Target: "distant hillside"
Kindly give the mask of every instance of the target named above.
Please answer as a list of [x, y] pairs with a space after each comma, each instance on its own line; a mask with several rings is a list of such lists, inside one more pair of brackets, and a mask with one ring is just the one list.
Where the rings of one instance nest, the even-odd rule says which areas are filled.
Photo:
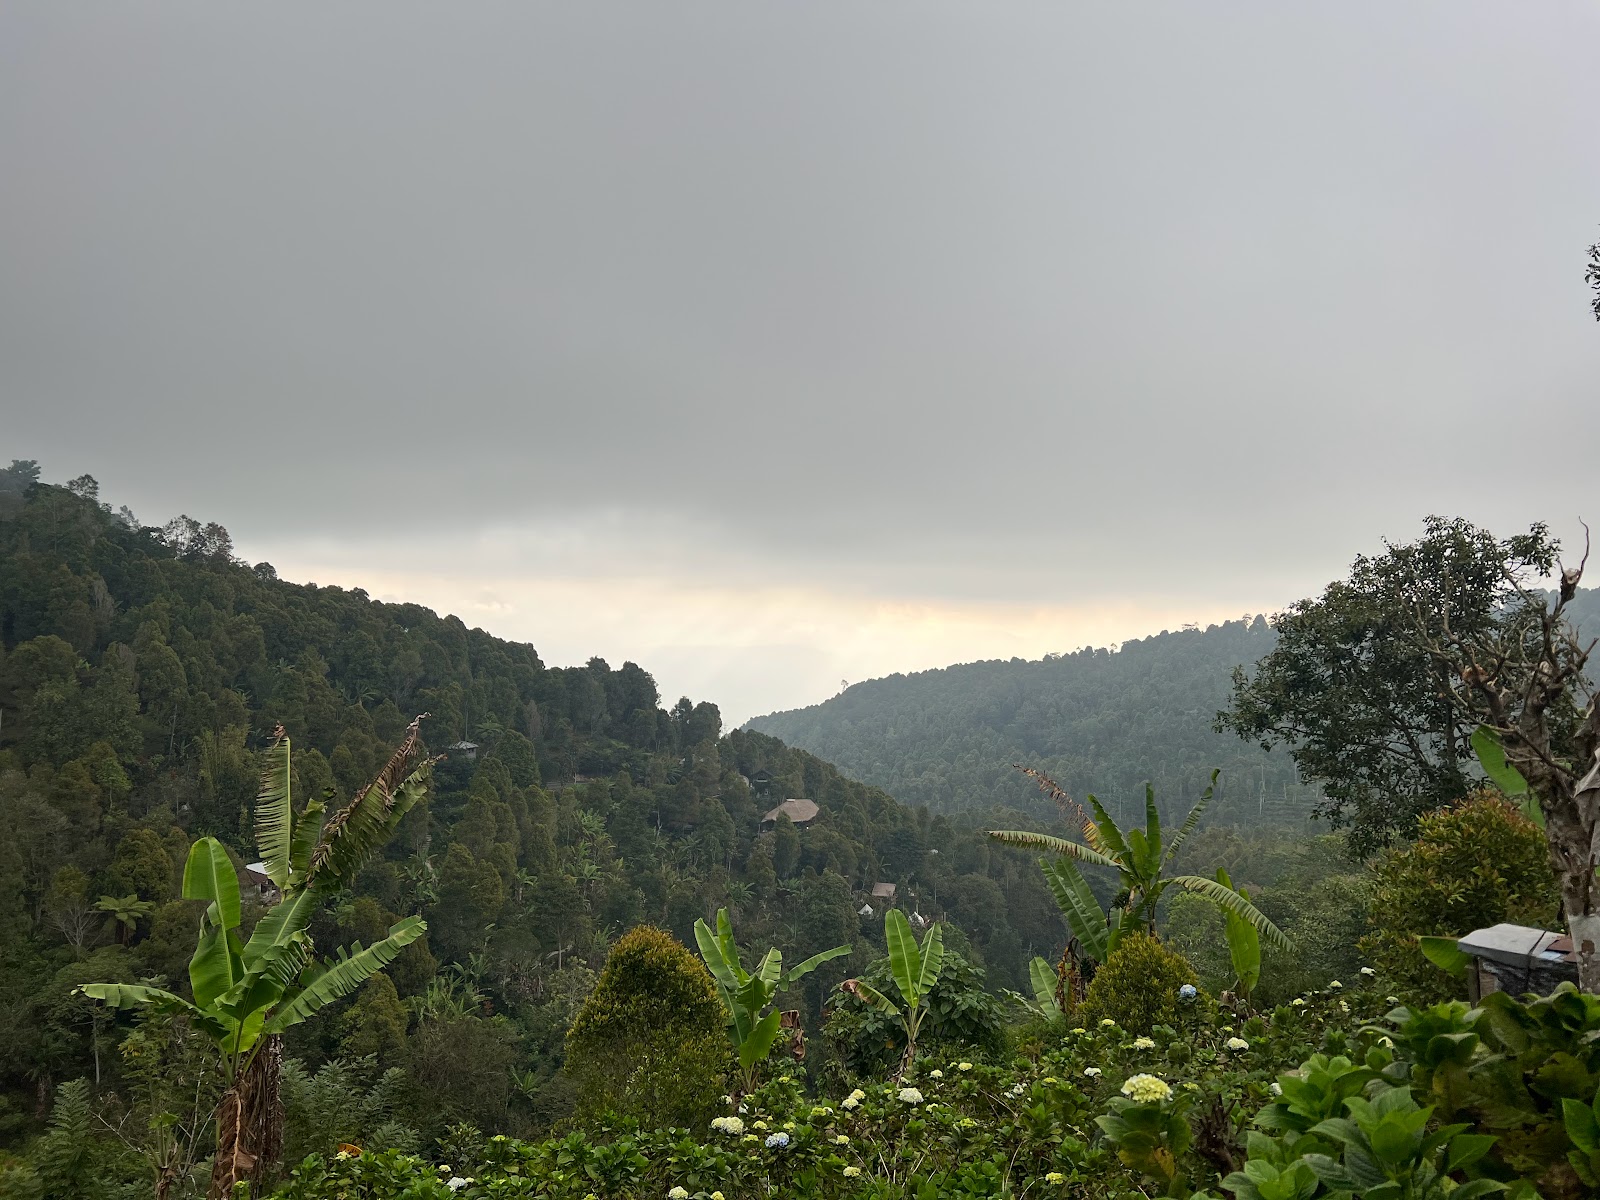
[[[1211, 820], [1219, 822], [1294, 824], [1304, 822], [1319, 797], [1315, 789], [1300, 782], [1287, 752], [1267, 752], [1212, 729], [1216, 713], [1227, 701], [1234, 667], [1251, 665], [1274, 646], [1274, 634], [1265, 617], [1163, 633], [1110, 649], [1089, 649], [1036, 661], [994, 660], [863, 682], [816, 706], [755, 718], [746, 725], [834, 762], [846, 773], [908, 802], [951, 813], [1008, 805], [1044, 814], [1040, 797], [1010, 764], [1021, 762], [1048, 773], [1078, 798], [1090, 792], [1130, 815], [1146, 780], [1153, 783], [1164, 812], [1187, 806], [1203, 787], [1212, 768], [1223, 772]], [[1582, 629], [1600, 630], [1600, 589], [1584, 589], [1570, 609]]]
[[1193, 801], [1213, 768], [1223, 769], [1222, 794], [1213, 810], [1219, 819], [1301, 822], [1318, 797], [1300, 782], [1286, 753], [1265, 753], [1211, 727], [1225, 700], [1234, 666], [1252, 663], [1272, 647], [1274, 635], [1263, 617], [1210, 627], [1168, 632], [1124, 644], [1120, 650], [1093, 649], [1037, 660], [987, 661], [864, 682], [817, 706], [753, 719], [747, 726], [821, 755], [850, 774], [911, 802], [948, 812], [1005, 805], [1038, 808], [1030, 783], [1010, 767], [1018, 761], [1045, 771], [1078, 797], [1090, 792], [1113, 804], [1136, 804], [1148, 779], [1165, 810]]

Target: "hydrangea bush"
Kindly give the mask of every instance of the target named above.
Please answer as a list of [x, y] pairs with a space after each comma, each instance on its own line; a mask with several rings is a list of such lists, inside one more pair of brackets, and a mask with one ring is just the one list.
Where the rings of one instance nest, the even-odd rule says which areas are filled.
[[442, 1163], [393, 1153], [307, 1159], [281, 1191], [282, 1200], [494, 1199], [524, 1197], [594, 1200], [627, 1197], [710, 1200], [750, 1197], [897, 1197], [1062, 1196], [1112, 1200], [1219, 1188], [1220, 1179], [1243, 1164], [1246, 1132], [1254, 1115], [1273, 1102], [1276, 1079], [1318, 1053], [1362, 1053], [1386, 1034], [1375, 1024], [1389, 1007], [1384, 997], [1353, 987], [1327, 989], [1270, 1013], [1240, 1018], [1192, 996], [1177, 996], [1176, 1024], [1155, 1024], [1136, 1034], [1109, 1018], [1062, 1029], [1046, 1049], [1008, 1058], [922, 1058], [899, 1084], [863, 1080], [835, 1100], [810, 1095], [800, 1074], [784, 1074], [739, 1100], [724, 1098], [725, 1112], [697, 1130], [648, 1130], [620, 1121], [567, 1138], [530, 1142], [458, 1131]]

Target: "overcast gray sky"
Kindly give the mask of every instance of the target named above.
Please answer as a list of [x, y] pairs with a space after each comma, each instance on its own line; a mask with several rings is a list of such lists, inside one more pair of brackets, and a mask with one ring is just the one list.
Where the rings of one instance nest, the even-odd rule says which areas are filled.
[[1582, 275], [1585, 247], [1600, 237], [1600, 3], [818, 3], [94, 5], [3, 1], [0, 25], [0, 455], [38, 458], [56, 480], [87, 470], [149, 523], [183, 511], [228, 525], [242, 553], [295, 576], [433, 604], [567, 664], [598, 654], [652, 668], [666, 693], [714, 699], [732, 719], [824, 698], [844, 680], [980, 657], [1032, 655], [1283, 606], [1437, 511], [1507, 530], [1544, 518], [1569, 538], [1595, 510], [1600, 344]]

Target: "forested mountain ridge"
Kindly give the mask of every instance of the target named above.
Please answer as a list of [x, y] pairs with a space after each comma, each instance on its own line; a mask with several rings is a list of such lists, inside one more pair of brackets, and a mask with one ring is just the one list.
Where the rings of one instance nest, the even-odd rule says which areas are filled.
[[1037, 660], [990, 660], [859, 683], [817, 706], [755, 718], [746, 725], [818, 754], [860, 779], [938, 811], [951, 813], [1003, 804], [1042, 810], [1035, 790], [1010, 764], [1023, 763], [1048, 773], [1078, 798], [1091, 792], [1116, 808], [1142, 801], [1143, 784], [1149, 780], [1163, 809], [1192, 801], [1214, 768], [1222, 771], [1212, 820], [1303, 821], [1316, 797], [1300, 782], [1286, 753], [1267, 753], [1213, 729], [1216, 713], [1226, 700], [1234, 666], [1254, 663], [1274, 642], [1267, 620], [1257, 617], [1196, 629], [1191, 628], [1124, 643], [1120, 649], [1090, 648]]
[[[0, 1139], [57, 1080], [101, 1076], [114, 1041], [77, 983], [161, 977], [183, 988], [195, 914], [178, 896], [178, 873], [194, 838], [216, 835], [242, 863], [254, 856], [250, 822], [263, 748], [280, 722], [294, 739], [295, 794], [348, 796], [372, 777], [418, 711], [430, 749], [448, 754], [435, 770], [433, 792], [316, 935], [322, 945], [371, 940], [402, 914], [424, 915], [429, 931], [388, 972], [414, 1019], [410, 1034], [356, 1037], [369, 995], [303, 1027], [290, 1051], [311, 1067], [338, 1054], [375, 1052], [429, 1090], [428, 1114], [496, 1126], [511, 1103], [513, 1070], [533, 1112], [560, 1109], [542, 1089], [555, 1078], [566, 1021], [612, 941], [629, 926], [652, 921], [692, 944], [692, 923], [729, 905], [743, 939], [799, 957], [846, 942], [857, 950], [814, 974], [796, 1001], [815, 1015], [826, 989], [882, 953], [882, 903], [872, 918], [857, 913], [875, 882], [896, 883], [901, 906], [954, 922], [995, 983], [1022, 985], [1029, 953], [1057, 954], [1066, 935], [1031, 858], [994, 848], [978, 834], [847, 777], [829, 763], [756, 731], [723, 732], [715, 705], [684, 700], [664, 708], [651, 675], [636, 664], [549, 668], [531, 646], [502, 640], [416, 605], [378, 603], [359, 591], [284, 582], [269, 565], [238, 562], [224, 529], [184, 518], [153, 528], [101, 503], [93, 479], [42, 484], [30, 462], [0, 472], [0, 824], [0, 1023], [17, 1034], [0, 1045]], [[784, 820], [763, 834], [761, 814], [789, 795], [815, 799], [821, 815], [803, 830]]]
[[[1126, 818], [1149, 780], [1165, 813], [1179, 810], [1219, 768], [1218, 799], [1209, 813], [1212, 823], [1302, 823], [1320, 798], [1317, 790], [1301, 782], [1287, 751], [1267, 752], [1213, 726], [1228, 699], [1235, 667], [1251, 668], [1275, 643], [1269, 620], [1256, 616], [1199, 629], [1192, 626], [1126, 642], [1119, 649], [1091, 648], [1038, 660], [990, 660], [858, 683], [819, 705], [758, 717], [745, 724], [838, 764], [847, 773], [907, 801], [949, 814], [1006, 804], [1047, 816], [1042, 800], [1010, 764], [1022, 763], [1048, 773], [1076, 797], [1092, 792]], [[1572, 607], [1583, 628], [1600, 627], [1600, 589], [1586, 589]]]

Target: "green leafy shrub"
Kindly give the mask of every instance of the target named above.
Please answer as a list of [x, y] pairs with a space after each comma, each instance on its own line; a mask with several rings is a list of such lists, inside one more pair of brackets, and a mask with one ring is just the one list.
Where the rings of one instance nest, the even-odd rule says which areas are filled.
[[712, 979], [702, 962], [669, 934], [652, 926], [639, 926], [624, 936], [613, 947], [591, 995], [581, 1008], [566, 1038], [566, 1069], [577, 1085], [579, 1115], [591, 1121], [607, 1114], [635, 1119], [648, 1126], [702, 1127], [716, 1111], [728, 1058], [724, 1028], [724, 1011]]
[[[985, 972], [947, 945], [938, 978], [927, 998], [927, 1017], [917, 1043], [922, 1054], [944, 1057], [963, 1054], [998, 1055], [1005, 1045], [1004, 1004], [985, 989]], [[883, 1077], [894, 1070], [904, 1052], [906, 1036], [904, 1025], [890, 1015], [837, 989], [824, 1033], [849, 1070], [865, 1077]], [[872, 963], [857, 981], [879, 992], [893, 989], [890, 959], [884, 958]]]
[[1569, 982], [1548, 997], [1516, 999], [1503, 993], [1491, 993], [1476, 1010], [1459, 1001], [1417, 1010], [1398, 1008], [1388, 1015], [1400, 1056], [1409, 1063], [1411, 1088], [1435, 1105], [1442, 1120], [1471, 1122], [1477, 1131], [1497, 1138], [1485, 1168], [1500, 1179], [1531, 1179], [1543, 1197], [1583, 1196], [1583, 1174], [1573, 1156], [1584, 1144], [1573, 1136], [1572, 1105], [1588, 1106], [1600, 1088], [1600, 998], [1578, 992]]
[[1559, 895], [1544, 832], [1511, 803], [1496, 793], [1481, 791], [1456, 806], [1422, 816], [1415, 842], [1389, 851], [1375, 863], [1368, 911], [1372, 931], [1361, 943], [1361, 949], [1400, 993], [1424, 1004], [1456, 996], [1454, 981], [1424, 958], [1416, 944], [1417, 935], [1457, 936], [1504, 921], [1544, 928], [1558, 917]]
[[1191, 1000], [1180, 999], [1179, 991], [1185, 986], [1198, 987], [1198, 977], [1186, 958], [1143, 933], [1125, 935], [1116, 950], [1096, 973], [1076, 1017], [1086, 1024], [1110, 1019], [1131, 1032], [1147, 1033], [1158, 1024], [1174, 1025], [1207, 1002], [1201, 993]]

